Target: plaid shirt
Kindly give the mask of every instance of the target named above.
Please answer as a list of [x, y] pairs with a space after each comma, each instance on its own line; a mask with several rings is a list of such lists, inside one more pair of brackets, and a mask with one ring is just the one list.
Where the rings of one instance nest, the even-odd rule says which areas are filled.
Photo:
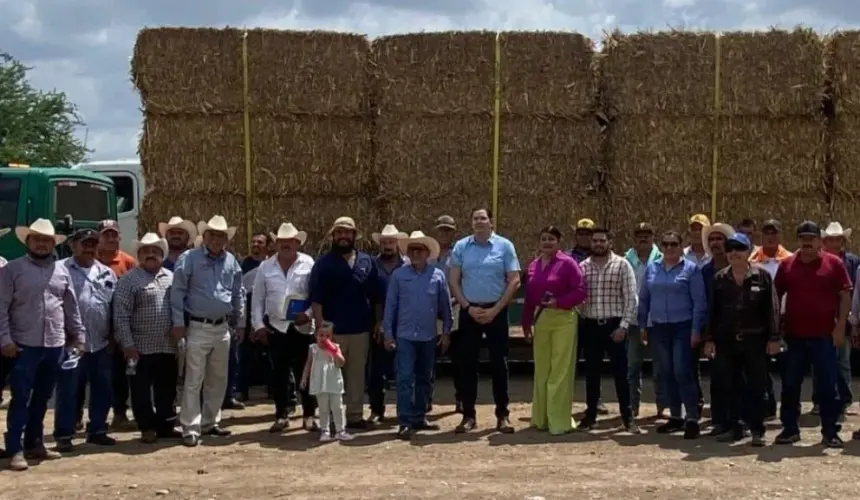
[[154, 275], [137, 266], [119, 280], [113, 297], [114, 304], [113, 315], [117, 341], [125, 348], [134, 346], [141, 355], [160, 353], [176, 353], [176, 346], [171, 340], [170, 333], [172, 326], [170, 300], [170, 292], [173, 279], [173, 272], [163, 268]]
[[583, 317], [600, 320], [614, 318], [622, 318], [620, 327], [625, 328], [635, 323], [638, 304], [638, 298], [635, 274], [629, 262], [624, 258], [610, 251], [610, 256], [606, 264], [601, 268], [589, 257], [580, 263], [587, 286], [587, 299], [579, 309]]

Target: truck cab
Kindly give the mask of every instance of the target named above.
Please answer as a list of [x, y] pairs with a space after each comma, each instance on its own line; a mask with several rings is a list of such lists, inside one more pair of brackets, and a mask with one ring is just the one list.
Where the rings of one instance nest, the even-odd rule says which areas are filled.
[[[82, 228], [96, 228], [100, 220], [117, 218], [117, 203], [113, 184], [109, 178], [91, 172], [74, 170], [66, 167], [32, 168], [26, 165], [10, 164], [0, 166], [0, 227], [14, 228], [18, 226], [28, 226], [37, 219], [42, 218], [52, 221], [59, 234], [68, 234]], [[25, 246], [18, 241], [13, 231], [0, 238], [0, 256], [9, 260], [25, 255]], [[60, 257], [68, 255], [68, 247], [57, 248]]]
[[142, 201], [145, 191], [145, 185], [139, 159], [124, 159], [120, 160], [96, 161], [84, 163], [73, 166], [72, 170], [93, 172], [109, 178], [115, 186], [117, 214], [116, 219], [119, 225], [121, 237], [120, 248], [127, 253], [133, 253], [132, 243], [138, 236], [138, 222]]

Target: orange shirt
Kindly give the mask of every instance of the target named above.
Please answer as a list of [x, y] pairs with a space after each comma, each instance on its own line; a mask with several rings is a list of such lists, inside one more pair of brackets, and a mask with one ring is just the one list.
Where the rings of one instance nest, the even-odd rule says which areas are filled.
[[99, 255], [99, 259], [103, 264], [107, 265], [111, 268], [118, 278], [120, 278], [137, 265], [136, 260], [130, 255], [120, 250], [111, 257], [107, 255]]

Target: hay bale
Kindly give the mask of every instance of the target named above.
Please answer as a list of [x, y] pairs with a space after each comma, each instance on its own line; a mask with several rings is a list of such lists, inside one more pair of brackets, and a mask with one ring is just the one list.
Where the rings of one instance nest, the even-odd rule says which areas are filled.
[[[837, 221], [845, 228], [852, 228], [854, 234], [856, 235], [860, 227], [860, 196], [850, 193], [839, 192], [834, 198], [832, 218], [827, 218], [821, 219], [819, 223], [823, 226], [831, 221]], [[850, 246], [856, 250], [860, 248], [857, 237], [852, 234], [852, 241]]]
[[244, 126], [242, 116], [234, 114], [194, 115], [180, 114], [166, 115], [147, 113], [139, 149], [143, 172], [148, 189], [172, 193], [245, 194]]
[[599, 84], [604, 94], [605, 105], [616, 114], [680, 114], [709, 115], [713, 112], [715, 69], [715, 38], [712, 33], [688, 32], [639, 33], [628, 35], [616, 31], [605, 36], [599, 62]]
[[703, 213], [710, 216], [710, 200], [709, 195], [698, 192], [652, 194], [648, 196], [636, 197], [628, 197], [612, 196], [608, 209], [608, 225], [615, 233], [614, 248], [617, 253], [622, 253], [631, 247], [633, 241], [632, 234], [634, 226], [640, 222], [648, 222], [653, 225], [658, 236], [664, 231], [669, 230], [686, 231], [690, 217], [694, 214]]
[[522, 114], [548, 114], [560, 116], [579, 116], [593, 112], [595, 105], [596, 81], [592, 67], [594, 53], [592, 41], [582, 35], [574, 33], [530, 32], [506, 32], [500, 34], [502, 57], [501, 61], [502, 109], [509, 113]]
[[149, 113], [221, 113], [242, 112], [243, 103], [242, 31], [236, 29], [188, 28], [145, 28], [138, 33], [132, 60], [132, 79], [141, 96], [144, 108]]
[[248, 32], [248, 64], [251, 108], [253, 112], [278, 115], [301, 113], [336, 115], [366, 114], [368, 103], [367, 99], [369, 43], [363, 35], [318, 31], [299, 32], [264, 29], [255, 29]]
[[774, 196], [762, 194], [731, 194], [720, 197], [718, 201], [718, 220], [736, 224], [745, 218], [750, 218], [756, 221], [759, 225], [768, 219], [777, 219], [782, 223], [786, 241], [791, 244], [794, 239], [794, 230], [797, 224], [805, 220], [812, 220], [821, 223], [829, 217], [830, 209], [827, 195], [822, 189], [817, 191], [797, 192], [792, 196]]
[[[266, 116], [255, 116], [252, 121], [252, 139], [254, 178], [254, 191], [259, 194], [302, 197], [360, 195], [367, 191], [372, 169], [370, 134], [370, 121], [362, 117], [346, 117], [315, 115], [296, 115], [291, 118]], [[235, 166], [244, 179], [242, 163]]]
[[823, 158], [826, 124], [820, 117], [812, 115], [787, 118], [763, 118], [759, 116], [738, 116], [724, 117], [719, 128], [720, 160], [718, 171], [718, 193], [749, 194], [787, 199], [801, 193], [808, 193], [816, 190], [825, 191], [826, 173]]
[[378, 204], [379, 210], [379, 227], [372, 230], [377, 232], [386, 224], [395, 224], [399, 230], [406, 232], [420, 230], [428, 234], [432, 234], [436, 218], [443, 214], [451, 216], [456, 220], [459, 235], [466, 235], [471, 233], [471, 211], [478, 206], [490, 206], [491, 196], [490, 178], [485, 180], [476, 181], [471, 190], [431, 199], [402, 196], [386, 196], [383, 192]]
[[721, 108], [723, 113], [742, 114], [796, 115], [801, 114], [820, 115], [825, 84], [824, 61], [824, 43], [812, 29], [798, 28], [792, 31], [774, 30], [763, 32], [731, 32], [720, 37], [721, 78]]
[[829, 37], [826, 44], [826, 63], [829, 75], [834, 87], [835, 109], [837, 114], [847, 113], [854, 114], [860, 112], [860, 67], [857, 63], [860, 58], [860, 30], [840, 31]]
[[386, 36], [375, 39], [372, 44], [373, 57], [376, 68], [376, 90], [379, 108], [382, 115], [400, 112], [422, 113], [434, 115], [444, 113], [477, 114], [492, 113], [494, 86], [495, 35], [491, 32], [443, 32]]
[[833, 158], [832, 164], [834, 175], [836, 191], [852, 196], [856, 193], [860, 195], [860, 143], [857, 139], [860, 135], [860, 116], [850, 113], [840, 113], [832, 122], [833, 126], [830, 130], [832, 141], [831, 150]]

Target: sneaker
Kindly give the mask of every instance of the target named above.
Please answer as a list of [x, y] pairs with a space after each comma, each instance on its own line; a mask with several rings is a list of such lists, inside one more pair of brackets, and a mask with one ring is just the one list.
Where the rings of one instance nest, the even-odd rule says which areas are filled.
[[74, 449], [74, 445], [72, 439], [73, 438], [59, 438], [56, 440], [55, 447], [56, 451], [62, 453], [66, 452], [70, 452]]
[[200, 443], [200, 437], [196, 435], [190, 434], [182, 438], [182, 444], [187, 447], [197, 447]]
[[384, 423], [385, 419], [384, 414], [380, 413], [372, 412], [368, 420], [374, 424], [375, 425], [380, 425]]
[[775, 438], [774, 442], [775, 444], [784, 445], [788, 445], [793, 444], [799, 442], [801, 438], [799, 433], [794, 433], [784, 430]]
[[642, 429], [637, 425], [635, 421], [630, 421], [632, 422], [629, 422], [624, 425], [625, 429], [628, 433], [636, 435], [640, 435], [644, 433]]
[[317, 421], [314, 417], [305, 417], [303, 420], [303, 426], [304, 430], [314, 432], [321, 430]]
[[683, 438], [688, 440], [697, 439], [700, 435], [700, 427], [698, 422], [690, 420], [692, 421], [687, 421], [684, 425], [684, 431]]
[[235, 398], [230, 398], [222, 404], [222, 410], [243, 410], [247, 407], [245, 404]]
[[348, 432], [344, 430], [339, 432], [335, 435], [335, 439], [339, 441], [349, 441], [354, 439], [353, 435], [348, 433]]
[[597, 408], [597, 414], [600, 415], [608, 415], [609, 411], [605, 405], [602, 401], [598, 401]]
[[766, 443], [765, 441], [764, 434], [762, 434], [756, 433], [752, 435], [752, 439], [751, 440], [750, 445], [754, 447], [764, 447]]
[[596, 419], [589, 417], [585, 417], [578, 423], [577, 428], [578, 430], [587, 431], [592, 429], [596, 424]]
[[278, 433], [282, 432], [289, 427], [289, 420], [285, 418], [278, 418], [272, 425], [269, 430], [270, 433]]
[[28, 469], [29, 465], [25, 456], [24, 452], [18, 452], [14, 454], [9, 463], [8, 468], [13, 471], [24, 471]]
[[660, 434], [668, 434], [680, 431], [684, 429], [684, 422], [680, 419], [670, 418], [667, 422], [661, 425], [656, 428], [656, 432]]
[[396, 435], [397, 438], [401, 440], [410, 440], [412, 436], [412, 430], [407, 426], [400, 426]]
[[26, 459], [43, 460], [54, 460], [62, 457], [61, 453], [46, 448], [42, 442], [34, 447], [24, 450], [24, 455]]
[[507, 434], [511, 434], [515, 432], [514, 428], [511, 424], [508, 417], [502, 417], [497, 419], [496, 430], [502, 433]]
[[455, 429], [455, 433], [463, 433], [470, 432], [476, 429], [477, 425], [475, 419], [468, 417], [464, 417], [460, 423]]
[[826, 447], [831, 448], [843, 448], [844, 444], [843, 440], [841, 438], [838, 434], [835, 434], [831, 436], [826, 436], [822, 438], [821, 444]]
[[103, 434], [95, 434], [87, 436], [86, 441], [87, 443], [96, 445], [101, 446], [113, 446], [117, 443], [115, 439], [111, 437], [106, 434], [102, 433]]
[[334, 439], [330, 433], [328, 432], [322, 432], [319, 439], [319, 442], [324, 443], [330, 442]]

